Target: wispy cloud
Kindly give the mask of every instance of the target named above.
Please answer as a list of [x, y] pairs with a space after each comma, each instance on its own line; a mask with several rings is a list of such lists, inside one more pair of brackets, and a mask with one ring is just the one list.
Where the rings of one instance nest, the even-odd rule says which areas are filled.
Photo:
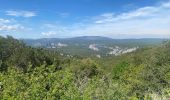
[[49, 36], [54, 35], [58, 34], [57, 33], [53, 31], [48, 31], [50, 32], [42, 32], [41, 34], [48, 37]]
[[21, 29], [23, 29], [23, 26], [22, 26], [18, 24], [19, 25], [4, 25], [0, 26], [0, 31], [15, 31]]
[[26, 11], [18, 10], [20, 11], [16, 10], [8, 10], [10, 11], [6, 11], [6, 15], [18, 17], [24, 17], [28, 18], [29, 17], [33, 17], [37, 15], [35, 12], [30, 11]]
[[145, 18], [153, 16], [159, 12], [160, 10], [160, 8], [154, 7], [142, 7], [144, 8], [140, 8], [136, 10], [120, 14], [121, 15], [115, 15], [115, 17], [113, 13], [106, 13], [101, 15], [97, 17], [98, 19], [94, 22], [97, 23], [102, 23], [100, 24], [111, 22], [126, 20], [138, 18]]
[[10, 23], [10, 20], [0, 18], [0, 23]]
[[23, 26], [17, 23], [12, 22], [15, 20], [6, 19], [0, 18], [0, 31], [14, 31], [19, 30], [25, 28]]
[[57, 14], [61, 17], [67, 17], [71, 14], [67, 12], [62, 12], [64, 13], [59, 13]]

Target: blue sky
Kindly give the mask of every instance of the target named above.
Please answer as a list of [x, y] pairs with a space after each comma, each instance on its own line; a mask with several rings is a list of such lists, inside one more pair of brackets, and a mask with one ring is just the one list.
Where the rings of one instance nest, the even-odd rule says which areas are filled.
[[16, 38], [63, 38], [81, 36], [104, 36], [114, 38], [170, 38], [170, 0], [23, 0], [0, 0], [0, 35], [5, 36], [10, 35]]

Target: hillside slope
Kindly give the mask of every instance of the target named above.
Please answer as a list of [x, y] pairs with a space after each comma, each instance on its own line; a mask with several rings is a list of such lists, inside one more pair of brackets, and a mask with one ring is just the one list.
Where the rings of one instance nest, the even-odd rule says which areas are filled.
[[11, 37], [3, 38], [2, 36], [0, 39], [0, 77], [0, 99], [58, 99], [67, 99], [78, 100], [82, 99], [89, 100], [93, 99], [122, 100], [149, 100], [147, 99], [168, 100], [170, 96], [170, 43], [166, 42], [161, 45], [152, 47], [143, 48], [131, 53], [124, 54], [120, 56], [115, 57], [111, 57], [99, 59], [87, 57], [81, 57], [75, 56], [73, 57], [61, 56], [54, 51], [47, 50], [34, 48], [26, 46], [21, 42]]

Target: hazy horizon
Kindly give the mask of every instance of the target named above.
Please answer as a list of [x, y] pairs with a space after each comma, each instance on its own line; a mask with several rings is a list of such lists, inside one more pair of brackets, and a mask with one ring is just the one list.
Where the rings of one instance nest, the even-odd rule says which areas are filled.
[[[107, 37], [107, 36], [74, 36], [74, 37], [43, 37], [43, 38], [16, 38], [16, 39], [22, 40], [22, 39], [33, 39], [33, 40], [37, 40], [37, 39], [71, 39], [71, 38], [82, 38], [82, 37], [102, 37], [102, 38], [115, 39], [115, 40], [117, 39], [118, 40], [120, 39], [120, 40], [125, 40], [125, 39], [170, 39], [169, 37], [168, 38], [163, 37], [161, 38], [161, 37], [143, 37], [143, 38], [141, 37], [141, 38], [112, 38], [112, 37]], [[6, 37], [6, 36], [5, 36]], [[15, 37], [14, 37], [15, 38]]]

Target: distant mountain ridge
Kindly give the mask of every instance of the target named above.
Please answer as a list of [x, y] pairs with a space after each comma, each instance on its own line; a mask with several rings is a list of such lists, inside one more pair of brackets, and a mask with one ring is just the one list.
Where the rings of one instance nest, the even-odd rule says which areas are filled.
[[31, 40], [32, 41], [41, 41], [46, 40], [47, 41], [62, 40], [87, 40], [85, 41], [90, 40], [120, 40], [118, 41], [122, 40], [120, 41], [125, 40], [123, 41], [127, 40], [125, 41], [130, 40], [141, 40], [139, 41], [144, 40], [148, 41], [151, 40], [151, 41], [156, 40], [156, 41], [159, 40], [157, 41], [162, 40], [167, 40], [169, 39], [161, 38], [129, 38], [125, 39], [127, 38], [123, 39], [116, 39], [107, 37], [99, 36], [79, 36], [79, 37], [65, 38], [46, 38], [32, 39], [21, 39], [19, 40], [27, 41]]
[[108, 37], [96, 36], [81, 36], [81, 37], [65, 38], [48, 38], [32, 39], [20, 39], [27, 44], [38, 42], [44, 43], [45, 42], [75, 42], [79, 41], [80, 42], [84, 41], [87, 42], [91, 42], [89, 41], [93, 42], [97, 41], [98, 43], [98, 41], [105, 42], [121, 42], [119, 43], [125, 42], [123, 43], [132, 42], [139, 42], [151, 44], [154, 43], [152, 44], [157, 43], [159, 43], [167, 39], [157, 38], [149, 38], [133, 39], [134, 38], [130, 39], [113, 39]]
[[166, 39], [152, 38], [133, 39], [114, 39], [106, 37], [98, 36], [82, 36], [82, 37], [64, 38], [51, 38], [33, 39], [23, 39], [22, 41], [28, 45], [34, 47], [39, 47], [56, 50], [61, 52], [64, 53], [74, 55], [87, 55], [85, 56], [94, 55], [92, 56], [96, 55], [100, 56], [103, 55], [105, 56], [109, 54], [112, 55], [119, 55], [132, 49], [136, 48], [135, 51], [138, 48], [144, 47], [148, 46], [159, 45]]

